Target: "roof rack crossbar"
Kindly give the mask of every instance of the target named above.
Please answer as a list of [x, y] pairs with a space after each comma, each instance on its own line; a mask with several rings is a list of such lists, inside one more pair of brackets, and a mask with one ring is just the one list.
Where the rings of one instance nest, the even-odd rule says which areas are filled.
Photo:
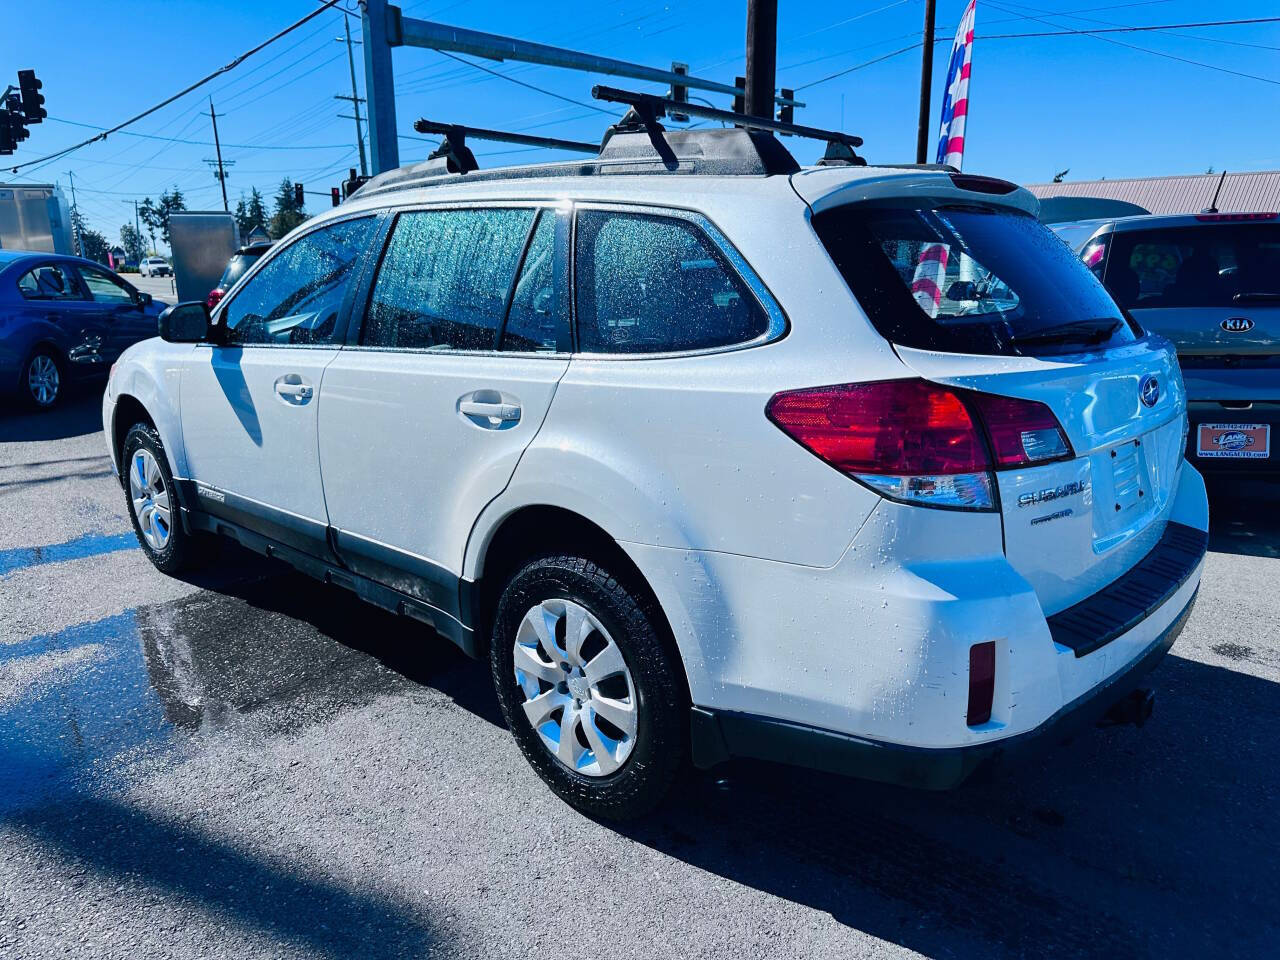
[[626, 104], [633, 108], [642, 121], [651, 122], [671, 114], [680, 114], [729, 123], [741, 127], [791, 135], [839, 144], [852, 148], [863, 145], [863, 139], [855, 135], [747, 115], [643, 93], [627, 91], [602, 85], [592, 87], [593, 98], [607, 102]]
[[467, 137], [482, 140], [534, 147], [592, 154], [598, 153], [600, 148], [597, 143], [536, 136], [456, 124], [439, 123], [420, 118], [414, 122], [414, 130], [419, 133], [442, 136], [457, 144], [464, 143]]

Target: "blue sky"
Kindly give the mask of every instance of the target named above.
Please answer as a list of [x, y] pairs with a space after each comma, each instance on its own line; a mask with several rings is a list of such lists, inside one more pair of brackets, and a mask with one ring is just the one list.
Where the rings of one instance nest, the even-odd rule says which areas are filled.
[[[1280, 168], [1280, 24], [1109, 35], [1114, 43], [1088, 36], [983, 40], [985, 35], [1116, 25], [1151, 24], [1273, 16], [1277, 7], [1262, 0], [1034, 0], [1036, 7], [1004, 0], [979, 0], [965, 169], [1032, 183], [1070, 167], [1069, 179]], [[18, 8], [31, 12], [28, 0], [0, 0], [11, 25], [0, 38], [0, 61], [10, 70], [34, 66], [43, 81], [50, 119], [37, 128], [9, 162], [38, 158], [93, 133], [81, 124], [110, 126], [206, 74], [307, 12], [314, 0], [169, 0], [163, 3], [106, 5], [97, 0], [42, 0], [37, 16], [53, 29], [13, 27]], [[269, 197], [285, 175], [325, 194], [356, 161], [353, 122], [336, 116], [350, 109], [333, 94], [351, 92], [340, 13], [329, 10], [229, 73], [130, 128], [130, 132], [180, 140], [211, 141], [207, 96], [214, 97], [225, 158], [235, 162], [227, 185], [231, 201], [256, 184]], [[686, 61], [694, 74], [728, 81], [743, 68], [744, 0], [650, 0], [518, 3], [511, 0], [410, 0], [403, 5], [406, 14], [660, 66]], [[608, 118], [425, 50], [402, 48], [394, 52], [402, 163], [425, 157], [432, 144], [413, 137], [411, 123], [417, 117], [597, 140]], [[214, 147], [119, 134], [38, 169], [25, 168], [16, 179], [64, 184], [73, 171], [79, 204], [89, 223], [113, 239], [132, 214], [132, 201], [180, 185], [193, 209], [220, 209], [220, 188], [205, 162]], [[854, 0], [847, 4], [781, 1], [779, 19], [779, 85], [800, 87], [903, 47], [920, 38], [923, 0]], [[875, 163], [913, 160], [921, 51], [915, 49], [800, 91], [799, 123], [843, 127], [866, 138], [864, 154]], [[590, 84], [602, 79], [549, 67], [485, 62], [486, 66], [573, 100], [590, 101]], [[477, 143], [481, 164], [524, 162], [552, 155]], [[938, 0], [939, 32], [951, 36], [965, 0]], [[936, 50], [932, 142], [948, 49]], [[802, 162], [815, 160], [819, 146], [788, 140]], [[315, 195], [307, 205], [321, 210], [329, 200]]]

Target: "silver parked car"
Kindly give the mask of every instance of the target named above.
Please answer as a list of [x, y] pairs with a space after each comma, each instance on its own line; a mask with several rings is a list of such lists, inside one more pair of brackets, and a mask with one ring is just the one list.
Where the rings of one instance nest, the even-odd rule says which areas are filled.
[[172, 268], [168, 261], [160, 257], [149, 257], [142, 260], [139, 265], [139, 272], [141, 276], [151, 277], [158, 276], [172, 276]]

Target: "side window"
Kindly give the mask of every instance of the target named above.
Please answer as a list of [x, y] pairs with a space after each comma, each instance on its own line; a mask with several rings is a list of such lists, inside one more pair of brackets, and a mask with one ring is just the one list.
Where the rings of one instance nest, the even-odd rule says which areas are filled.
[[79, 300], [83, 299], [78, 285], [71, 271], [61, 265], [50, 264], [37, 267], [21, 276], [18, 282], [19, 289], [24, 299], [43, 300]]
[[583, 352], [638, 353], [696, 350], [743, 343], [762, 335], [768, 328], [767, 314], [715, 245], [693, 224], [677, 218], [601, 211], [583, 211], [578, 214], [576, 237], [576, 294], [579, 346]]
[[540, 213], [538, 223], [528, 247], [515, 288], [502, 336], [501, 349], [508, 351], [535, 352], [568, 352], [570, 348], [567, 319], [567, 261], [562, 257], [557, 257], [555, 238], [557, 217], [553, 210], [545, 210]]
[[239, 345], [264, 344], [321, 344], [333, 342], [339, 310], [357, 265], [373, 235], [375, 218], [367, 217], [333, 223], [302, 236], [271, 259], [228, 303], [222, 314], [227, 343]]
[[494, 350], [517, 265], [535, 214], [533, 208], [407, 211], [399, 216], [373, 288], [361, 342], [366, 345], [407, 349], [463, 350]]
[[92, 299], [96, 302], [116, 304], [131, 304], [135, 302], [134, 294], [120, 281], [103, 271], [82, 265], [78, 268]]

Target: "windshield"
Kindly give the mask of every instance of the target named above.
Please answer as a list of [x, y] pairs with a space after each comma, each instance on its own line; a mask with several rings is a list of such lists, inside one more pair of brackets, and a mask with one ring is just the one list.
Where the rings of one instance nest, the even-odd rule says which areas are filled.
[[923, 349], [986, 354], [1030, 354], [1061, 353], [1131, 342], [1136, 336], [1102, 285], [1058, 237], [1032, 216], [1012, 209], [971, 205], [913, 207], [858, 204], [828, 210], [814, 217], [814, 226], [850, 288], [880, 333], [892, 342]]
[[236, 253], [230, 260], [217, 286], [225, 291], [229, 289], [248, 269], [262, 255], [257, 253]]
[[1137, 231], [1120, 231], [1113, 235], [1105, 273], [1106, 285], [1121, 304], [1134, 309], [1181, 307], [1224, 307], [1280, 301], [1280, 222], [1215, 224]]

